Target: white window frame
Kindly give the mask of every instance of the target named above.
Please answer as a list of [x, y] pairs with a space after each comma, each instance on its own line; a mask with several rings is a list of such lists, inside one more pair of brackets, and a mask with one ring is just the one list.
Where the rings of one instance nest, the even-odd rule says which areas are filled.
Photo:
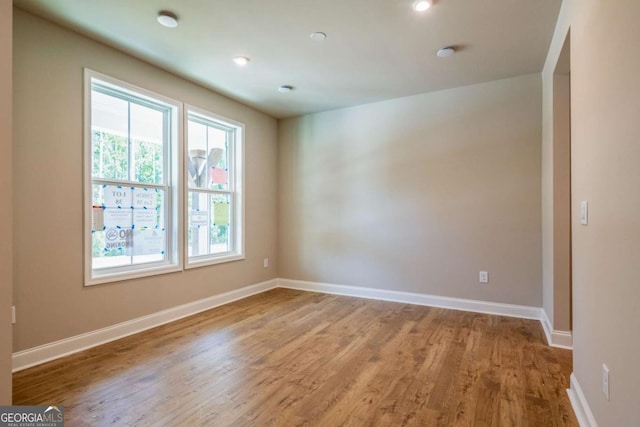
[[[183, 253], [180, 249], [183, 239], [183, 211], [180, 207], [181, 201], [181, 180], [183, 176], [183, 128], [183, 103], [86, 68], [84, 72], [84, 235], [84, 285], [88, 286], [179, 271], [183, 269]], [[131, 92], [136, 97], [168, 108], [170, 117], [170, 136], [169, 147], [164, 151], [163, 162], [163, 174], [167, 190], [165, 196], [165, 221], [167, 249], [167, 255], [164, 261], [110, 268], [95, 272], [92, 266], [92, 195], [93, 189], [92, 162], [91, 97], [93, 80], [99, 81], [101, 85], [123, 92]], [[118, 184], [116, 180], [100, 180], [111, 183]]]
[[235, 136], [233, 143], [229, 150], [229, 191], [197, 188], [192, 190], [213, 194], [229, 194], [231, 202], [230, 246], [232, 250], [221, 253], [189, 257], [188, 250], [187, 234], [189, 225], [189, 219], [184, 221], [184, 256], [186, 269], [245, 259], [244, 248], [244, 231], [245, 227], [244, 214], [244, 141], [245, 128], [244, 124], [197, 107], [190, 105], [185, 105], [184, 112], [184, 144], [185, 150], [183, 169], [183, 218], [189, 218], [187, 198], [190, 190], [188, 182], [187, 151], [189, 146], [188, 131], [189, 116], [192, 115], [205, 121], [216, 123], [217, 122], [223, 126], [234, 130]]

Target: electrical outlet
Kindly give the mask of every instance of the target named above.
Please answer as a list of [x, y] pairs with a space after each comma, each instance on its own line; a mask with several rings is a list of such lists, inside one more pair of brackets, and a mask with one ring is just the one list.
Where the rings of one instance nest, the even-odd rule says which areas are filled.
[[12, 312], [11, 310], [12, 316], [12, 324], [15, 324], [16, 322], [16, 307], [14, 306], [12, 306]]
[[479, 276], [479, 281], [481, 284], [485, 284], [489, 282], [489, 279], [488, 272], [484, 271], [480, 271]]
[[263, 266], [264, 268], [268, 268], [269, 266], [269, 258], [264, 258], [263, 262]]
[[605, 365], [607, 364], [603, 364], [602, 367], [602, 390], [608, 402], [610, 399], [610, 392], [609, 373], [610, 375], [609, 368]]

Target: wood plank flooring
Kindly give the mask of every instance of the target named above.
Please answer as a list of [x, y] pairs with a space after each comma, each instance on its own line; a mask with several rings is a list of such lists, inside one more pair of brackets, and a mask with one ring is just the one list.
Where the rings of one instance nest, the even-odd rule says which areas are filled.
[[14, 405], [64, 404], [66, 426], [510, 426], [578, 426], [565, 391], [572, 368], [570, 351], [547, 347], [541, 327], [537, 321], [322, 294], [277, 289], [14, 374]]

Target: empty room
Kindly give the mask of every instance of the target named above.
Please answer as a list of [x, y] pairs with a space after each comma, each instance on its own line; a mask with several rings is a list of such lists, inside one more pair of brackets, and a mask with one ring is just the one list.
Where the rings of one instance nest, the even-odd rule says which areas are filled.
[[0, 9], [0, 426], [531, 426], [632, 427], [640, 425], [640, 319], [640, 48], [640, 2], [633, 0], [244, 0], [240, 1], [96, 0], [3, 0]]

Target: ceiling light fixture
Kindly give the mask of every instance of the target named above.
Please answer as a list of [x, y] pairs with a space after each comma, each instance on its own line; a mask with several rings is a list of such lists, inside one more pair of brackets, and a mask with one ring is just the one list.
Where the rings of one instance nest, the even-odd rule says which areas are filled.
[[247, 57], [241, 56], [236, 56], [233, 60], [237, 65], [242, 66], [246, 66], [250, 61], [251, 60]]
[[170, 28], [174, 28], [178, 26], [178, 20], [177, 16], [173, 13], [168, 11], [160, 11], [157, 18], [158, 23], [159, 23], [164, 26]]
[[286, 93], [291, 92], [294, 88], [293, 86], [289, 85], [283, 85], [278, 88], [278, 91], [282, 93]]
[[443, 58], [452, 56], [455, 52], [455, 48], [453, 47], [446, 47], [439, 49], [437, 52], [437, 56]]
[[413, 4], [413, 9], [418, 12], [423, 12], [429, 9], [433, 4], [433, 0], [415, 0]]
[[315, 32], [310, 35], [310, 38], [315, 41], [322, 41], [326, 39], [327, 38], [327, 34], [323, 32]]

